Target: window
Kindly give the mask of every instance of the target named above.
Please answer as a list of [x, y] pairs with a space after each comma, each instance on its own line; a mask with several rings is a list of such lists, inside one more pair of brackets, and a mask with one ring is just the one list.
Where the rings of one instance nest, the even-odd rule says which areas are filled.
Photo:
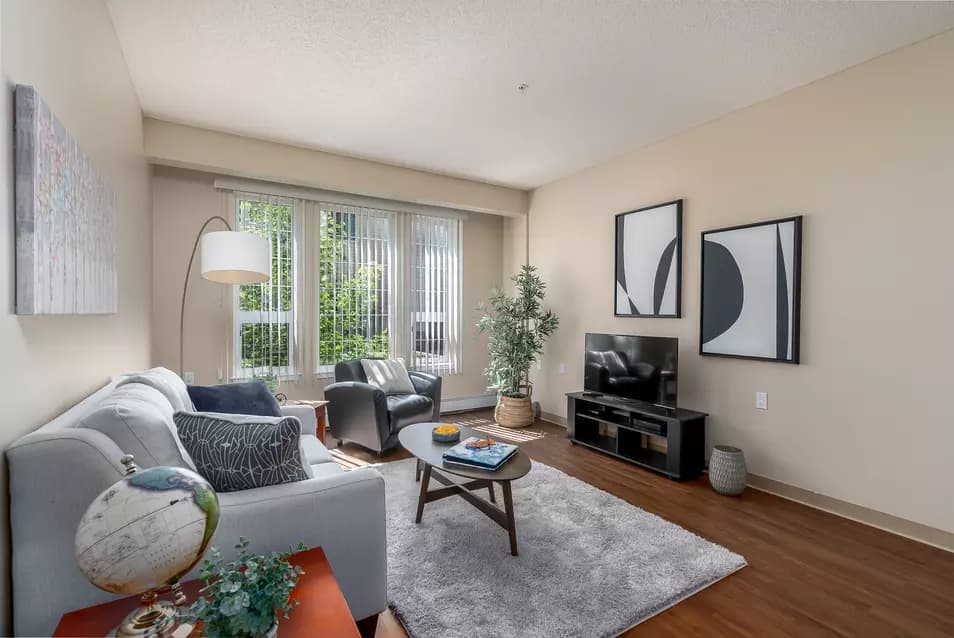
[[460, 365], [461, 300], [460, 289], [461, 218], [454, 216], [440, 216], [234, 191], [236, 229], [260, 234], [271, 242], [272, 270], [270, 282], [238, 287], [235, 295], [232, 344], [233, 378], [242, 379], [273, 375], [287, 381], [310, 369], [323, 378], [332, 376], [335, 364], [343, 360], [378, 357], [403, 357], [410, 368], [447, 375], [457, 373]]
[[413, 368], [432, 372], [457, 371], [457, 344], [459, 340], [460, 306], [459, 301], [458, 220], [418, 215], [411, 215], [410, 220], [410, 258], [412, 271], [410, 297], [412, 344], [410, 361]]
[[295, 201], [287, 198], [236, 192], [236, 229], [262, 235], [271, 243], [272, 276], [266, 283], [240, 286], [235, 296], [234, 317], [234, 378], [246, 378], [274, 374], [286, 379], [296, 373], [294, 352], [296, 335], [295, 314], [296, 305], [295, 274]]
[[459, 219], [322, 203], [320, 209], [319, 303], [318, 374], [327, 376], [333, 373], [334, 364], [342, 360], [369, 357], [403, 357], [412, 369], [451, 374], [458, 372], [459, 358], [460, 308]]
[[391, 354], [392, 308], [391, 281], [393, 270], [393, 215], [385, 211], [321, 203], [319, 211], [318, 322], [318, 372], [330, 372], [336, 362], [349, 359], [387, 357]]

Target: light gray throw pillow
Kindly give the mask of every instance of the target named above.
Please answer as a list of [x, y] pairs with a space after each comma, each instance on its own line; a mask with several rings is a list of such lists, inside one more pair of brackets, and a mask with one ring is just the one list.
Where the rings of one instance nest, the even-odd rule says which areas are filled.
[[140, 383], [152, 387], [164, 395], [172, 406], [174, 412], [181, 411], [194, 411], [194, 406], [184, 382], [175, 372], [163, 367], [156, 367], [145, 371], [129, 373], [122, 375], [117, 382], [117, 387], [131, 383]]
[[360, 359], [361, 364], [369, 383], [377, 387], [387, 394], [414, 394], [415, 390], [404, 363], [403, 359]]
[[134, 455], [137, 464], [144, 468], [156, 466], [172, 466], [196, 469], [191, 459], [178, 438], [173, 418], [174, 410], [165, 396], [158, 390], [151, 386], [138, 383], [127, 383], [117, 387], [78, 422], [76, 426], [99, 431], [113, 440], [123, 452]]
[[219, 492], [238, 491], [308, 479], [313, 476], [301, 446], [301, 424], [297, 417], [270, 417], [213, 413], [178, 412], [173, 416], [181, 442], [193, 460], [197, 471]]

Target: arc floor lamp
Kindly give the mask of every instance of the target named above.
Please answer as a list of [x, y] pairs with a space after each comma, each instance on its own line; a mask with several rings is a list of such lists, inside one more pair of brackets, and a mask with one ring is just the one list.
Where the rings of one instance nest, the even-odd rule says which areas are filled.
[[[206, 220], [201, 227], [196, 237], [185, 276], [180, 312], [179, 375], [183, 375], [184, 329], [184, 321], [187, 292], [191, 270], [200, 242], [202, 246], [201, 259], [201, 275], [205, 280], [231, 285], [238, 285], [262, 283], [270, 278], [271, 265], [270, 244], [265, 238], [248, 232], [234, 231], [228, 221], [223, 217], [216, 215]], [[214, 221], [221, 221], [228, 230], [224, 231], [214, 231], [203, 234], [207, 227]]]

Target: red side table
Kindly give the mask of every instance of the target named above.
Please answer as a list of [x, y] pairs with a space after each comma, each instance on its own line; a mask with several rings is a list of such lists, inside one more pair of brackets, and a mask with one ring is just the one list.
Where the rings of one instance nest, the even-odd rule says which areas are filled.
[[[321, 547], [291, 555], [290, 562], [301, 566], [304, 572], [291, 596], [300, 602], [288, 619], [279, 623], [278, 638], [286, 638], [322, 636], [322, 638], [360, 638], [360, 633], [336, 581], [331, 568]], [[57, 637], [80, 637], [93, 636], [101, 638], [114, 629], [139, 603], [137, 595], [122, 599], [70, 612], [62, 617], [53, 635]], [[193, 580], [182, 584], [182, 589], [191, 601], [195, 600], [203, 581]]]

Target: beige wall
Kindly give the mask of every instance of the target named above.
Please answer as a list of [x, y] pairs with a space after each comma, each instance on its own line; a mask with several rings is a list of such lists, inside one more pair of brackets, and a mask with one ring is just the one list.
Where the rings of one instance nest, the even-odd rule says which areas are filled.
[[[950, 407], [954, 378], [954, 243], [954, 31], [924, 42], [885, 56], [536, 190], [531, 196], [530, 256], [550, 285], [549, 301], [562, 323], [548, 349], [534, 386], [544, 411], [565, 415], [564, 393], [582, 388], [583, 332], [594, 331], [677, 336], [680, 340], [680, 404], [711, 413], [709, 441], [744, 447], [752, 473], [944, 530], [954, 532], [954, 483], [951, 479], [954, 431]], [[700, 231], [794, 214], [805, 214], [801, 366], [698, 356]], [[613, 215], [621, 211], [685, 197], [683, 319], [618, 319], [613, 317]], [[754, 410], [755, 391], [768, 391], [768, 411]]]
[[[5, 416], [0, 422], [0, 448], [69, 407], [119, 372], [147, 367], [150, 363], [149, 340], [151, 317], [151, 256], [148, 166], [143, 153], [141, 114], [107, 10], [101, 2], [3, 0], [0, 16], [4, 84], [0, 122], [0, 201], [2, 208], [0, 227], [0, 296], [3, 306], [0, 316], [0, 352], [3, 358], [0, 385], [0, 402]], [[111, 316], [16, 317], [14, 313], [13, 99], [12, 90], [15, 82], [34, 85], [119, 195], [119, 313]], [[0, 471], [0, 636], [10, 633], [8, 508], [5, 466]]]
[[509, 217], [504, 219], [503, 266], [504, 290], [511, 294], [514, 287], [510, 279], [521, 267], [526, 262], [528, 217]]
[[147, 118], [144, 122], [144, 141], [147, 154], [153, 163], [212, 172], [227, 175], [415, 203], [454, 208], [461, 210], [519, 216], [525, 216], [529, 204], [526, 191], [457, 178], [396, 166], [223, 133]]
[[[204, 220], [215, 213], [227, 217], [227, 197], [223, 191], [216, 191], [213, 186], [215, 174], [158, 166], [153, 168], [154, 310], [153, 353], [155, 364], [178, 369], [178, 322], [182, 282], [195, 236]], [[474, 309], [501, 280], [503, 217], [478, 213], [468, 213], [464, 226], [463, 308], [464, 316], [462, 353], [463, 367], [462, 374], [444, 377], [444, 398], [480, 396], [486, 393], [482, 371], [486, 364], [486, 340], [473, 329], [477, 318]], [[193, 268], [188, 296], [185, 337], [185, 370], [195, 371], [197, 384], [218, 383], [218, 370], [226, 366], [230, 294], [228, 288], [202, 280], [197, 268]], [[280, 390], [293, 398], [317, 398], [326, 382], [307, 375], [297, 383], [284, 382]]]

